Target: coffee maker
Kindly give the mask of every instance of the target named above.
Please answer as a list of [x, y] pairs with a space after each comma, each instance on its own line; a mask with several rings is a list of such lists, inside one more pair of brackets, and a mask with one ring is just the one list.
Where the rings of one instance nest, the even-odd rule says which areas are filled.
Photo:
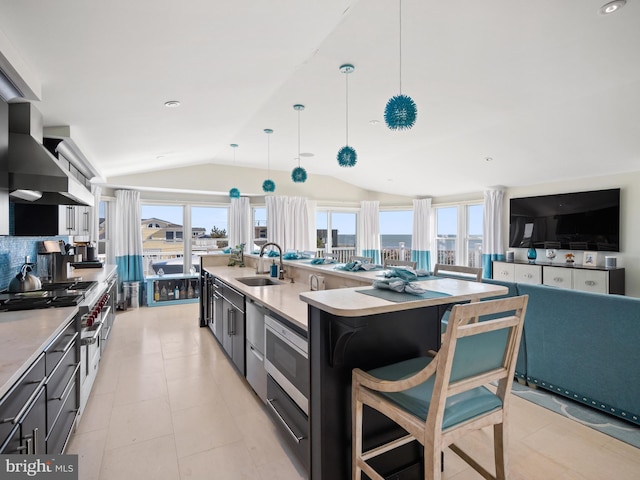
[[77, 257], [61, 251], [60, 242], [56, 241], [43, 241], [38, 245], [37, 264], [37, 275], [40, 279], [42, 283], [61, 282], [68, 281], [71, 277], [71, 265]]

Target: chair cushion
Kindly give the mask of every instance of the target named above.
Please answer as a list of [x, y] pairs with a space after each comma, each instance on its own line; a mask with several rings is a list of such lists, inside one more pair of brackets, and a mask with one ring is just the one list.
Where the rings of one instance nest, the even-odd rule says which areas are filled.
[[[446, 429], [482, 414], [501, 408], [502, 404], [500, 398], [484, 387], [479, 387], [469, 391], [458, 394], [447, 399], [443, 421], [442, 428]], [[399, 392], [379, 392], [384, 396], [403, 409], [426, 421], [434, 386], [435, 376], [424, 383], [405, 391]], [[368, 373], [378, 378], [386, 380], [398, 380], [410, 377], [428, 365], [432, 359], [431, 357], [419, 357], [371, 370]]]

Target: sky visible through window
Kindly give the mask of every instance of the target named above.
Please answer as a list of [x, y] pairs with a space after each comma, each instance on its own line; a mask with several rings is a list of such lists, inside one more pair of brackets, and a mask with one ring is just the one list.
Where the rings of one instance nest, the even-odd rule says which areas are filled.
[[[224, 207], [192, 207], [192, 226], [205, 228], [208, 233], [215, 226], [228, 230], [228, 209]], [[382, 211], [380, 215], [380, 229], [382, 233], [407, 234], [412, 235], [413, 213], [410, 209], [405, 211]], [[142, 218], [157, 218], [182, 225], [182, 207], [165, 205], [142, 205]], [[456, 208], [440, 208], [438, 216], [438, 233], [443, 234], [455, 235], [457, 231], [457, 215]], [[344, 234], [355, 234], [353, 216], [351, 212], [343, 214], [333, 211], [332, 220], [332, 228]], [[470, 206], [469, 225], [469, 233], [473, 235], [482, 235], [482, 205]], [[256, 209], [256, 220], [266, 223], [266, 209]], [[317, 229], [327, 228], [325, 215], [324, 225], [317, 223]], [[319, 221], [323, 216], [318, 216]]]
[[[196, 228], [198, 227], [205, 228], [208, 234], [214, 226], [228, 231], [228, 208], [224, 207], [198, 207], [194, 206], [192, 209], [192, 227]], [[168, 221], [179, 225], [183, 225], [183, 210], [182, 206], [165, 205], [142, 205], [141, 210], [141, 215], [142, 219], [155, 218]]]

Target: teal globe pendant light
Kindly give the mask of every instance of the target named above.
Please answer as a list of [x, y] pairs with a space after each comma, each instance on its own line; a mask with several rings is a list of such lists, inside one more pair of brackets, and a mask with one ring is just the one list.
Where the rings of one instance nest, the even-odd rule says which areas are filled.
[[307, 178], [307, 173], [305, 169], [300, 166], [300, 111], [304, 110], [305, 106], [300, 104], [296, 104], [292, 107], [298, 112], [298, 154], [297, 156], [298, 166], [292, 170], [291, 177], [294, 183], [304, 183]]
[[262, 185], [262, 188], [265, 193], [270, 193], [275, 191], [275, 182], [270, 179], [270, 135], [274, 131], [271, 129], [264, 129], [264, 131], [267, 135], [268, 142], [267, 147], [268, 169], [267, 179], [265, 179]]
[[385, 108], [384, 117], [386, 125], [393, 130], [403, 130], [412, 128], [416, 122], [417, 114], [417, 108], [415, 103], [411, 97], [402, 94], [402, 0], [399, 0], [399, 31], [400, 35], [399, 48], [400, 55], [399, 60], [399, 79], [400, 93], [388, 100]]
[[355, 68], [352, 64], [345, 64], [340, 66], [340, 71], [345, 74], [346, 84], [346, 140], [345, 145], [338, 151], [337, 158], [338, 164], [342, 167], [354, 167], [357, 161], [357, 153], [353, 147], [349, 146], [348, 137], [348, 75], [353, 72]]
[[[234, 198], [239, 198], [240, 196], [240, 191], [238, 188], [234, 187], [229, 190], [229, 197], [233, 199]], [[230, 145], [234, 150], [234, 161], [233, 163], [235, 168], [235, 162], [236, 158], [235, 149], [239, 146], [236, 144], [230, 144]]]

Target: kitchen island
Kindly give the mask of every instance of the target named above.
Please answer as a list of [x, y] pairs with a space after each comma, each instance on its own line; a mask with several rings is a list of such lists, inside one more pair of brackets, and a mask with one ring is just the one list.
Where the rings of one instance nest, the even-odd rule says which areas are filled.
[[[372, 290], [371, 284], [384, 271], [348, 272], [334, 269], [335, 265], [312, 265], [298, 261], [284, 262], [287, 277], [277, 285], [263, 286], [248, 286], [238, 280], [256, 276], [255, 268], [248, 266], [243, 268], [231, 267], [221, 264], [205, 266], [205, 270], [248, 297], [259, 302], [305, 332], [308, 340], [309, 375], [310, 381], [309, 401], [310, 479], [350, 479], [351, 424], [350, 403], [351, 370], [356, 367], [369, 369], [423, 354], [429, 349], [438, 350], [440, 343], [440, 318], [450, 303], [474, 300], [507, 294], [507, 289], [500, 286], [452, 279], [434, 278], [420, 282], [423, 288], [440, 293], [433, 298], [396, 302], [363, 293], [360, 290]], [[391, 473], [406, 468], [415, 468], [416, 462], [420, 463], [420, 454], [415, 445], [409, 444], [391, 459], [382, 457], [380, 461], [388, 463], [381, 468]], [[366, 436], [369, 443], [379, 443], [398, 433], [385, 418], [368, 418]], [[309, 291], [308, 274], [326, 275], [327, 284], [334, 287], [328, 290]]]
[[[300, 298], [309, 305], [308, 324], [310, 379], [310, 478], [328, 480], [349, 479], [351, 469], [351, 372], [355, 367], [367, 370], [426, 354], [428, 350], [439, 350], [441, 334], [441, 318], [449, 304], [507, 294], [506, 287], [447, 278], [433, 278], [418, 283], [433, 294], [433, 298], [411, 300], [401, 296], [397, 302], [370, 295], [372, 287], [358, 287], [302, 293]], [[413, 442], [393, 451], [391, 455], [381, 455], [375, 459], [376, 469], [390, 475], [397, 474], [404, 478], [422, 478], [421, 453], [417, 443]], [[378, 412], [366, 408], [363, 437], [365, 450], [399, 437], [406, 433]]]

